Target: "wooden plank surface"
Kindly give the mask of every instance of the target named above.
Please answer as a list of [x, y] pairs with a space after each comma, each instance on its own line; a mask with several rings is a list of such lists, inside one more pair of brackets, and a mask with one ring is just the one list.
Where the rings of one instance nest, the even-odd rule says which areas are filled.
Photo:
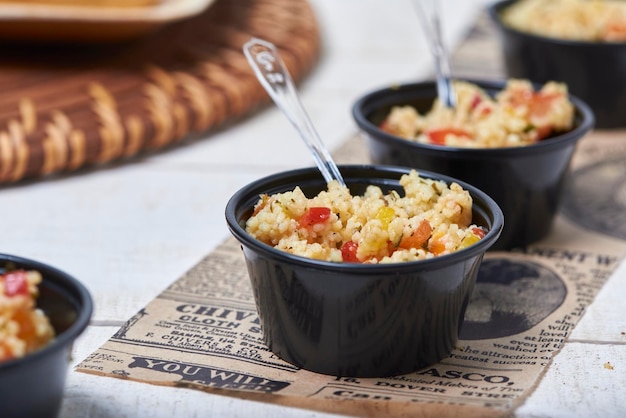
[[[128, 318], [229, 236], [223, 217], [224, 205], [235, 190], [260, 176], [313, 163], [303, 145], [281, 113], [270, 108], [235, 123], [229, 123], [197, 139], [188, 139], [166, 152], [149, 154], [128, 164], [112, 164], [36, 181], [4, 186], [0, 191], [0, 217], [3, 221], [0, 250], [48, 262], [85, 282], [96, 301], [93, 322], [74, 347], [72, 365], [100, 347]], [[302, 99], [323, 138], [335, 150], [357, 132], [349, 111], [352, 102], [366, 90], [397, 81], [428, 77], [432, 69], [427, 49], [410, 3], [401, 0], [382, 3], [378, 0], [313, 0], [309, 1], [319, 21], [323, 44], [320, 63], [301, 84]], [[626, 309], [620, 297], [626, 293], [626, 272], [623, 268], [608, 281], [542, 379], [537, 388], [514, 415], [521, 418], [550, 417], [621, 417], [626, 415], [624, 399], [626, 351]], [[256, 417], [337, 418], [341, 416], [244, 400], [180, 388], [167, 388], [70, 372], [61, 418], [154, 417]], [[452, 46], [464, 37], [486, 0], [448, 0], [445, 35]], [[494, 42], [486, 44], [493, 49], [477, 51], [485, 55], [484, 68], [495, 69], [498, 52]], [[606, 362], [616, 365], [613, 371], [603, 367]]]

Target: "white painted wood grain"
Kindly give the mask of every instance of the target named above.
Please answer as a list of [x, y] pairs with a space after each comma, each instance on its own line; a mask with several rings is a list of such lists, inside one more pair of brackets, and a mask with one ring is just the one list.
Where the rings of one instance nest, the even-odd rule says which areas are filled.
[[[624, 387], [626, 387], [626, 344], [567, 343], [566, 343], [547, 371], [537, 388], [523, 405], [517, 409], [515, 416], [522, 418], [608, 417], [617, 418], [626, 416], [626, 401], [624, 397]], [[605, 368], [606, 363], [613, 365], [614, 369]]]
[[[626, 319], [624, 297], [626, 294], [626, 262], [625, 260], [614, 274], [600, 291], [591, 305], [570, 336], [570, 340], [574, 341], [589, 342], [597, 345], [612, 344], [626, 347]], [[626, 371], [626, 356], [622, 357], [624, 361], [624, 371]]]

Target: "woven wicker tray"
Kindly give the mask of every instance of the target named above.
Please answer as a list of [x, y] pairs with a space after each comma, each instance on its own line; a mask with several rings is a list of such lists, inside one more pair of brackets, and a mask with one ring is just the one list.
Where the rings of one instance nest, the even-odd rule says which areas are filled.
[[127, 159], [172, 145], [193, 133], [206, 132], [225, 122], [242, 116], [269, 99], [250, 68], [240, 48], [253, 36], [264, 38], [277, 46], [294, 80], [299, 81], [316, 63], [320, 47], [320, 34], [313, 12], [306, 0], [218, 0], [205, 12], [189, 20], [173, 24], [146, 38], [130, 43], [114, 45], [29, 45], [19, 44], [4, 48], [0, 68], [0, 183], [9, 183], [72, 171], [89, 166]]

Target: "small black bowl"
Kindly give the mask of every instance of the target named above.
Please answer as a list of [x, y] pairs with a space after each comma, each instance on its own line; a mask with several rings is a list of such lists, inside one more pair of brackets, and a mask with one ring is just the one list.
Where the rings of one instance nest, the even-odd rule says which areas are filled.
[[[227, 204], [225, 214], [229, 229], [242, 246], [265, 339], [271, 351], [286, 361], [310, 371], [339, 376], [377, 377], [407, 373], [432, 364], [449, 355], [458, 339], [459, 331], [484, 253], [497, 239], [503, 226], [503, 215], [496, 203], [481, 191], [462, 182], [457, 182], [471, 193], [473, 200], [473, 222], [486, 228], [488, 232], [481, 241], [458, 252], [426, 260], [389, 264], [363, 264], [326, 262], [293, 255], [276, 249], [257, 240], [246, 232], [245, 225], [260, 194], [282, 193], [299, 186], [309, 198], [326, 189], [326, 183], [315, 167], [276, 174], [256, 181], [236, 192]], [[399, 178], [410, 171], [406, 168], [375, 166], [341, 166], [340, 170], [353, 195], [362, 194], [369, 184], [377, 185], [386, 193], [393, 189], [403, 193]], [[444, 176], [421, 171], [419, 176], [451, 182], [457, 181]]]
[[502, 11], [516, 2], [516, 0], [506, 0], [491, 4], [488, 8], [489, 17], [498, 31], [507, 77], [528, 79], [534, 82], [543, 84], [548, 81], [557, 81], [565, 83], [571, 93], [586, 102], [595, 114], [596, 121], [595, 127], [601, 129], [626, 127], [626, 42], [590, 42], [566, 40], [540, 36], [514, 29], [503, 23], [501, 16]]
[[58, 415], [62, 402], [67, 372], [69, 365], [71, 350], [74, 341], [86, 328], [92, 315], [93, 305], [90, 294], [82, 284], [69, 275], [46, 264], [12, 255], [0, 254], [0, 273], [10, 266], [17, 269], [36, 270], [42, 274], [42, 281], [39, 285], [39, 295], [36, 305], [48, 316], [56, 334], [54, 340], [39, 350], [18, 359], [0, 362], [0, 416], [10, 418], [50, 418]]
[[[573, 130], [524, 147], [493, 148], [460, 148], [417, 143], [382, 131], [378, 126], [395, 105], [411, 105], [418, 109], [422, 114], [430, 110], [436, 95], [436, 84], [432, 81], [401, 85], [379, 89], [365, 95], [356, 101], [353, 107], [353, 118], [366, 137], [372, 163], [398, 165], [440, 173], [466, 182], [480, 189], [494, 199], [503, 211], [505, 218], [505, 225], [502, 234], [490, 250], [507, 250], [517, 247], [523, 247], [544, 238], [550, 231], [559, 203], [565, 179], [576, 144], [593, 126], [594, 117], [587, 105], [575, 97], [569, 96], [575, 107], [575, 126]], [[505, 82], [495, 82], [468, 80], [493, 95], [504, 88]]]

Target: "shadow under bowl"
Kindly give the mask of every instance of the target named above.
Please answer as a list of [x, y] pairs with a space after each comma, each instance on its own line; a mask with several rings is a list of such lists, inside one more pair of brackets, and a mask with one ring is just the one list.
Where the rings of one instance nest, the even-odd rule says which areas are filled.
[[[548, 138], [529, 146], [500, 148], [460, 148], [417, 143], [382, 131], [379, 126], [394, 105], [413, 105], [422, 115], [430, 110], [436, 95], [436, 84], [432, 81], [383, 88], [369, 93], [356, 100], [353, 109], [353, 118], [367, 140], [371, 162], [375, 164], [388, 164], [435, 172], [459, 179], [476, 187], [494, 199], [504, 213], [505, 225], [500, 237], [490, 250], [507, 250], [518, 247], [524, 247], [541, 239], [548, 235], [559, 206], [564, 183], [577, 142], [593, 127], [594, 117], [588, 106], [576, 97], [569, 96], [575, 107], [575, 126], [571, 131]], [[504, 88], [505, 82], [468, 80], [493, 95]]]
[[498, 33], [506, 71], [509, 78], [523, 78], [542, 84], [548, 81], [557, 81], [565, 83], [571, 93], [587, 103], [594, 113], [596, 118], [595, 127], [601, 129], [626, 127], [626, 83], [623, 78], [626, 73], [626, 42], [591, 42], [567, 40], [540, 36], [514, 29], [503, 23], [501, 16], [502, 11], [516, 2], [516, 0], [505, 0], [491, 4], [486, 10]]
[[[503, 225], [502, 213], [496, 203], [484, 193], [472, 186], [459, 182], [474, 197], [473, 222], [486, 228], [485, 238], [472, 246], [451, 254], [420, 261], [389, 264], [365, 264], [325, 262], [289, 254], [258, 241], [246, 232], [245, 225], [260, 194], [282, 193], [300, 186], [309, 198], [327, 188], [317, 168], [307, 168], [272, 175], [254, 182], [235, 193], [226, 206], [225, 215], [230, 232], [241, 243], [265, 340], [271, 351], [286, 361], [306, 370], [337, 376], [378, 377], [408, 373], [432, 364], [449, 355], [458, 339], [459, 331], [484, 253], [497, 240]], [[360, 166], [339, 166], [352, 195], [362, 194], [368, 185], [377, 185], [386, 193], [393, 189], [404, 194], [398, 179], [409, 171], [406, 167]], [[442, 180], [450, 183], [453, 179], [433, 173], [421, 172], [422, 177]]]
[[93, 302], [87, 289], [73, 277], [55, 268], [40, 262], [6, 254], [0, 254], [0, 273], [10, 266], [17, 269], [38, 270], [42, 276], [36, 305], [48, 316], [56, 334], [55, 338], [46, 346], [21, 358], [8, 361], [0, 362], [0, 415], [13, 418], [49, 418], [58, 416], [62, 402], [66, 377], [70, 361], [71, 349], [75, 340], [87, 327], [93, 311]]

